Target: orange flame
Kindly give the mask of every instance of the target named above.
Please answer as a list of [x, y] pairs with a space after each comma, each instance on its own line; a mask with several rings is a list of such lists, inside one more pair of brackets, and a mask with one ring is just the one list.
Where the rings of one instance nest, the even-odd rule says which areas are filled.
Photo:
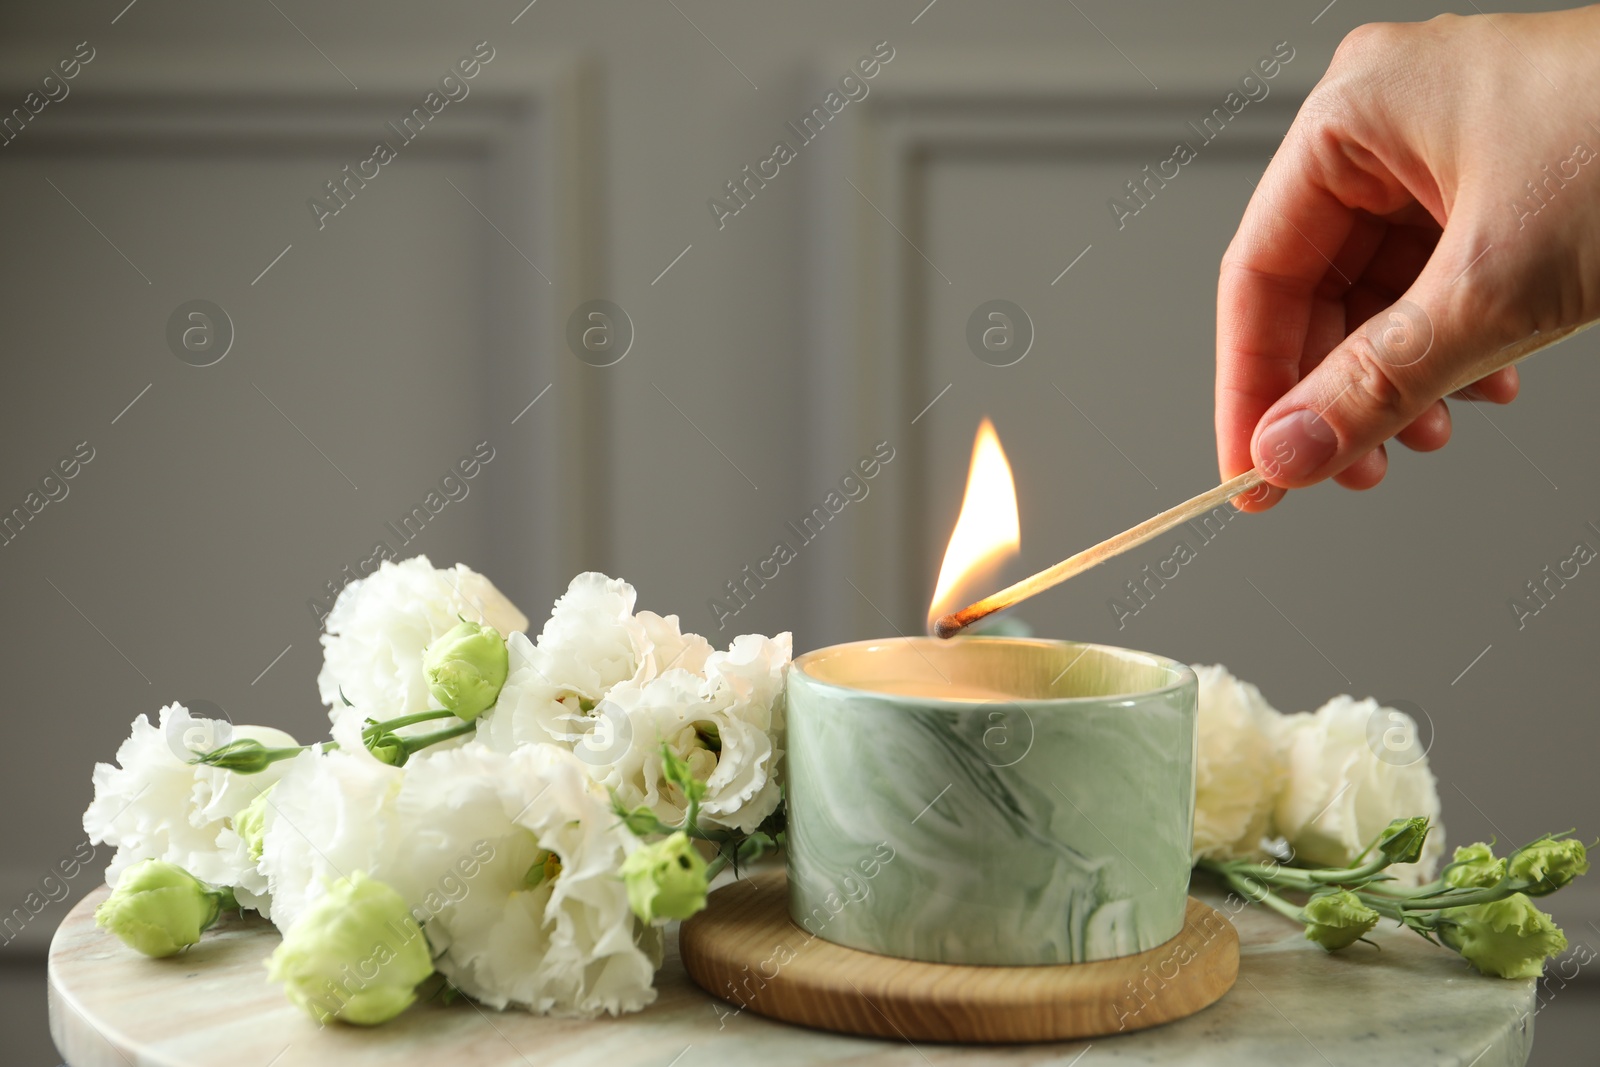
[[960, 605], [959, 595], [981, 581], [991, 579], [1003, 563], [1020, 550], [1020, 527], [1014, 477], [992, 422], [984, 417], [976, 433], [963, 503], [944, 556], [928, 615], [929, 622]]

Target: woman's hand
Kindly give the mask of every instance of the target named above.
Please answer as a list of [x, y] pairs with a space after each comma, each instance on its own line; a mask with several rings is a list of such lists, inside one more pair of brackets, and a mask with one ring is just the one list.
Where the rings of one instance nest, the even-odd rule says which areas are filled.
[[1421, 24], [1373, 24], [1352, 31], [1307, 100], [1261, 180], [1221, 264], [1218, 299], [1216, 413], [1220, 471], [1227, 478], [1257, 465], [1273, 484], [1243, 502], [1248, 511], [1268, 508], [1288, 489], [1332, 478], [1350, 488], [1367, 489], [1383, 479], [1390, 436], [1418, 452], [1442, 448], [1451, 433], [1445, 395], [1507, 404], [1519, 390], [1512, 359], [1544, 338], [1600, 318], [1600, 7], [1537, 15], [1443, 16]]

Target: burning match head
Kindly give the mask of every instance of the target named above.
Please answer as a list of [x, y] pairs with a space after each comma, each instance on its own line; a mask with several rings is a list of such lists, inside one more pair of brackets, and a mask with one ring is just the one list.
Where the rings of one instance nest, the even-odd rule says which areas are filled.
[[989, 611], [975, 611], [973, 606], [938, 617], [930, 628], [932, 635], [942, 639], [949, 639], [961, 633], [974, 623], [987, 616]]

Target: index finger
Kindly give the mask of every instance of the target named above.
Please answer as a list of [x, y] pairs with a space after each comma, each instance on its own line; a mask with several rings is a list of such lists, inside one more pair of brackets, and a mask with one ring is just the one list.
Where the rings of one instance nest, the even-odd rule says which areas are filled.
[[1356, 224], [1357, 208], [1332, 192], [1305, 138], [1292, 129], [1255, 190], [1220, 267], [1217, 311], [1215, 413], [1220, 474], [1226, 479], [1252, 467], [1252, 434], [1263, 413], [1298, 381], [1317, 291]]

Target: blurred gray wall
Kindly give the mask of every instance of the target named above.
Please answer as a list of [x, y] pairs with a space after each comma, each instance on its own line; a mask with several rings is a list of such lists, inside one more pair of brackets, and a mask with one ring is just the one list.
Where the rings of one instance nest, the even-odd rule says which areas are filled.
[[[642, 602], [724, 642], [736, 632], [794, 630], [797, 648], [920, 628], [980, 416], [993, 417], [1016, 471], [1024, 535], [1019, 577], [1215, 483], [1211, 386], [1216, 266], [1260, 170], [1345, 31], [1366, 20], [1427, 17], [1443, 7], [1371, 3], [829, 2], [245, 3], [97, 2], [0, 8], [0, 112], [20, 105], [64, 59], [93, 57], [0, 147], [1, 512], [55, 494], [0, 550], [0, 627], [7, 681], [0, 908], [10, 912], [79, 841], [93, 762], [110, 759], [131, 718], [176, 698], [319, 737], [317, 605], [382, 544], [484, 569], [537, 621], [576, 570], [595, 567], [635, 582]], [[1173, 547], [1166, 538], [1020, 610], [1039, 634], [1106, 641], [1232, 666], [1284, 710], [1311, 709], [1339, 691], [1400, 702], [1428, 721], [1450, 839], [1519, 841], [1551, 828], [1594, 833], [1596, 579], [1584, 574], [1520, 630], [1507, 602], [1600, 524], [1596, 335], [1539, 355], [1512, 409], [1456, 409], [1455, 441], [1437, 457], [1395, 452], [1385, 484], [1359, 496], [1330, 486], [1296, 494], [1270, 515], [1235, 519], [1132, 618], [1108, 605]], [[1295, 53], [1278, 79], [1120, 230], [1106, 201], [1161, 158], [1279, 41]], [[895, 458], [743, 607], [728, 592], [881, 441]], [[991, 299], [1024, 309], [1033, 344], [1012, 367], [979, 362], [965, 338], [970, 316]], [[893, 55], [811, 142], [792, 131], [880, 41]], [[494, 55], [411, 142], [394, 130], [481, 41]], [[51, 904], [2, 954], [24, 987], [66, 902]], [[1600, 895], [1575, 889], [1556, 904], [1574, 942], [1600, 937]], [[399, 147], [371, 180], [348, 182], [381, 137]], [[751, 180], [781, 138], [797, 151], [771, 180]], [[471, 480], [443, 480], [480, 449], [493, 451]], [[75, 478], [40, 484], [83, 444]]]

